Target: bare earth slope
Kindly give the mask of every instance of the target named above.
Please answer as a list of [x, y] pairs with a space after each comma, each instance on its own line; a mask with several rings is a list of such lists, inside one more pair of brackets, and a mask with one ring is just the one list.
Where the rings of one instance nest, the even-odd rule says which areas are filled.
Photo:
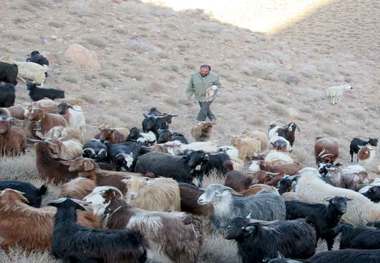
[[[293, 120], [301, 126], [301, 133], [297, 134], [294, 153], [295, 159], [309, 165], [314, 165], [313, 146], [315, 137], [325, 135], [338, 137], [342, 148], [342, 162], [348, 162], [348, 147], [350, 139], [355, 136], [379, 136], [380, 124], [380, 26], [380, 1], [362, 0], [336, 0], [316, 10], [304, 19], [274, 34], [257, 33], [211, 19], [200, 10], [177, 12], [167, 8], [131, 0], [2, 0], [0, 11], [0, 57], [10, 57], [17, 60], [24, 60], [26, 54], [36, 49], [46, 54], [52, 65], [46, 86], [57, 87], [65, 90], [68, 97], [80, 99], [91, 128], [105, 122], [112, 126], [140, 126], [143, 112], [154, 106], [163, 111], [179, 114], [172, 128], [189, 136], [198, 108], [194, 102], [192, 106], [185, 105], [184, 91], [190, 75], [202, 62], [211, 64], [214, 71], [220, 74], [223, 87], [221, 95], [212, 106], [218, 120], [214, 138], [221, 144], [229, 144], [231, 136], [252, 129], [266, 130], [270, 123], [276, 121], [287, 122]], [[97, 53], [102, 70], [96, 71], [80, 68], [64, 58], [64, 53], [68, 46], [76, 42]], [[325, 96], [325, 89], [330, 86], [348, 82], [354, 87], [338, 105], [330, 105]], [[25, 103], [29, 101], [24, 85], [18, 85], [17, 103]]]

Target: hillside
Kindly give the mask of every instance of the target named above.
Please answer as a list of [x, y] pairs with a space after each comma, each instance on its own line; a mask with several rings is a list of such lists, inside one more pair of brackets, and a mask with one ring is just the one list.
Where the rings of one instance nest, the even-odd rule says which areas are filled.
[[[32, 50], [39, 50], [48, 57], [52, 66], [46, 86], [64, 89], [68, 97], [78, 99], [85, 111], [89, 127], [89, 138], [100, 124], [106, 123], [111, 126], [126, 127], [140, 126], [143, 112], [154, 106], [165, 112], [175, 113], [179, 115], [173, 124], [173, 130], [185, 133], [190, 139], [190, 129], [195, 122], [198, 107], [195, 103], [187, 105], [184, 92], [191, 73], [197, 70], [200, 64], [207, 63], [220, 75], [223, 88], [220, 96], [214, 103], [212, 108], [217, 117], [217, 125], [214, 131], [214, 139], [221, 145], [229, 144], [231, 136], [239, 134], [246, 130], [267, 130], [270, 123], [295, 121], [301, 129], [296, 138], [294, 158], [306, 165], [314, 165], [313, 148], [315, 137], [324, 135], [337, 137], [341, 145], [341, 162], [348, 163], [349, 142], [353, 136], [379, 136], [380, 96], [380, 2], [368, 0], [335, 0], [313, 11], [302, 19], [272, 34], [255, 32], [208, 17], [209, 10], [194, 9], [178, 11], [152, 3], [145, 3], [134, 0], [3, 0], [0, 9], [0, 56], [21, 60]], [[69, 45], [77, 43], [97, 53], [101, 67], [99, 71], [79, 67], [65, 58], [64, 54]], [[352, 85], [353, 90], [345, 95], [339, 105], [330, 105], [325, 96], [325, 88], [347, 82]], [[24, 85], [18, 85], [17, 90], [17, 103], [27, 104], [29, 100]]]

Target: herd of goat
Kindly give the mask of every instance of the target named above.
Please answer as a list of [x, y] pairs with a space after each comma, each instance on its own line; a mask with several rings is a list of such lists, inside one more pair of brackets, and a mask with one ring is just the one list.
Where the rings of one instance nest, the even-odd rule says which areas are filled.
[[[336, 162], [339, 156], [339, 144], [333, 137], [318, 137], [314, 143], [316, 167], [305, 167], [289, 155], [294, 147], [296, 131], [300, 129], [294, 122], [284, 125], [272, 124], [267, 131], [252, 131], [232, 138], [231, 145], [218, 145], [211, 140], [213, 123], [201, 122], [191, 129], [191, 135], [195, 141], [191, 142], [182, 134], [169, 128], [175, 115], [164, 113], [155, 108], [144, 114], [141, 128], [102, 128], [94, 138], [86, 140], [86, 121], [81, 107], [65, 101], [63, 91], [43, 88], [41, 81], [29, 74], [27, 86], [32, 102], [26, 107], [14, 104], [19, 65], [0, 62], [0, 157], [19, 157], [32, 145], [35, 152], [38, 176], [47, 183], [37, 188], [28, 182], [0, 180], [0, 226], [1, 248], [6, 252], [17, 246], [29, 252], [49, 250], [55, 258], [70, 262], [145, 262], [149, 260], [167, 262], [189, 263], [198, 261], [206, 231], [224, 235], [224, 239], [236, 241], [239, 255], [243, 263], [269, 262], [346, 263], [365, 263], [380, 262], [380, 211], [380, 181], [369, 175], [366, 168], [374, 160], [378, 139], [365, 140], [354, 138], [350, 145], [351, 162], [357, 163], [345, 166]], [[42, 197], [49, 191], [48, 184], [60, 185], [60, 198], [41, 208]], [[35, 50], [26, 62], [47, 67], [49, 62]], [[203, 188], [203, 178], [216, 174], [224, 180], [224, 184], [210, 184]], [[316, 253], [318, 240], [326, 240], [328, 251]], [[340, 250], [331, 250], [338, 234], [340, 238]], [[44, 77], [48, 76], [44, 67]]]

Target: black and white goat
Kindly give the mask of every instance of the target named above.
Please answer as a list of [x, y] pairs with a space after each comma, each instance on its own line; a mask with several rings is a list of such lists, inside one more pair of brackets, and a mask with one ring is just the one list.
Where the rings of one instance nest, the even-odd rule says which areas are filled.
[[378, 143], [378, 139], [376, 138], [370, 138], [367, 140], [363, 140], [359, 138], [353, 138], [350, 144], [350, 150], [351, 162], [353, 162], [353, 157], [355, 153], [357, 156], [357, 162], [359, 161], [358, 157], [358, 153], [361, 148], [367, 146], [377, 147]]
[[290, 145], [292, 148], [295, 140], [295, 134], [296, 130], [300, 131], [299, 127], [297, 126], [295, 122], [291, 122], [285, 126], [275, 125], [277, 124], [271, 124], [268, 131], [268, 136], [270, 141], [272, 142], [273, 138], [277, 137], [277, 136], [285, 138], [290, 144]]

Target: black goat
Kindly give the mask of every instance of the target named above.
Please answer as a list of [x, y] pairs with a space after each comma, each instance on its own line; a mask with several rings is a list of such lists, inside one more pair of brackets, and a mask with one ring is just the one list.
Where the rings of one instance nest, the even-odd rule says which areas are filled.
[[48, 98], [54, 100], [60, 98], [64, 98], [65, 96], [65, 92], [62, 90], [55, 89], [49, 88], [40, 88], [36, 86], [38, 85], [29, 82], [28, 84], [27, 82], [27, 89], [29, 90], [29, 94], [30, 98], [34, 101], [36, 101], [40, 100], [44, 98]]
[[144, 134], [150, 131], [151, 131], [155, 134], [158, 139], [159, 135], [159, 129], [168, 129], [172, 121], [172, 118], [178, 116], [176, 115], [164, 113], [159, 112], [156, 108], [151, 108], [148, 114], [143, 113], [144, 119], [142, 122], [142, 126]]
[[293, 146], [295, 139], [295, 134], [296, 130], [300, 131], [299, 127], [297, 126], [295, 122], [290, 122], [290, 123], [283, 127], [275, 124], [271, 124], [269, 128], [268, 132], [270, 136], [276, 135], [285, 138], [288, 142], [289, 140], [290, 145]]
[[305, 261], [305, 263], [380, 263], [380, 250], [368, 250], [346, 249], [343, 250], [331, 251], [322, 252], [317, 254]]
[[242, 259], [242, 263], [260, 263], [264, 261], [279, 257], [279, 255], [287, 257], [305, 259], [313, 255], [314, 255], [317, 242], [314, 228], [304, 220], [302, 219], [286, 221], [275, 221], [264, 224], [256, 222], [252, 224], [248, 218], [236, 217], [231, 222], [226, 228], [225, 233], [225, 239], [235, 239], [238, 245], [238, 252]]
[[134, 142], [127, 141], [126, 143], [116, 144], [112, 144], [106, 143], [106, 144], [108, 148], [108, 153], [112, 162], [115, 166], [117, 171], [121, 171], [122, 167], [123, 168], [127, 171], [133, 171], [135, 167], [138, 156], [142, 153], [142, 148], [141, 144]]
[[167, 177], [172, 178], [180, 182], [189, 183], [191, 184], [194, 178], [199, 178], [199, 184], [201, 184], [205, 173], [205, 169], [208, 161], [208, 155], [202, 151], [194, 151], [181, 156], [173, 156], [169, 154], [157, 152], [151, 152], [140, 156], [137, 161], [135, 169], [135, 172], [143, 173], [144, 174], [148, 173], [152, 173], [157, 176]]
[[157, 143], [165, 143], [171, 141], [178, 141], [184, 144], [188, 144], [188, 141], [183, 134], [175, 132], [172, 132], [168, 129], [159, 129], [158, 132], [158, 136]]
[[0, 62], [0, 82], [3, 82], [10, 83], [16, 86], [17, 85], [18, 67], [16, 64], [11, 64], [3, 62]]
[[368, 186], [364, 187], [367, 189], [360, 189], [359, 192], [363, 194], [365, 196], [372, 201], [376, 203], [380, 202], [380, 186], [376, 185], [372, 186]]
[[[378, 143], [378, 139], [376, 138], [369, 138], [369, 140], [368, 141], [360, 139], [361, 138], [353, 138], [350, 144], [350, 150], [351, 162], [353, 162], [353, 157], [355, 153], [357, 155], [360, 149], [361, 148], [368, 145], [375, 147], [377, 147]], [[357, 162], [358, 160], [358, 155], [357, 157]]]
[[297, 182], [298, 176], [287, 176], [289, 175], [285, 176], [279, 181], [277, 186], [278, 190], [281, 195], [286, 192], [290, 192], [292, 189], [294, 184]]
[[46, 194], [47, 190], [47, 186], [43, 185], [39, 188], [37, 188], [31, 184], [26, 182], [17, 181], [11, 180], [3, 180], [5, 181], [0, 181], [0, 190], [3, 190], [7, 188], [13, 189], [22, 192], [24, 196], [28, 201], [28, 205], [38, 208], [42, 205], [41, 204], [42, 196]]
[[359, 226], [361, 227], [354, 227], [353, 225], [345, 224], [340, 224], [337, 228], [337, 233], [341, 233], [340, 244], [340, 249], [345, 249], [349, 248], [356, 249], [380, 249], [380, 229], [369, 227]]
[[229, 155], [223, 152], [219, 152], [215, 153], [208, 153], [209, 159], [206, 165], [206, 175], [209, 175], [214, 171], [219, 174], [226, 174], [228, 171], [225, 166], [226, 162], [231, 161]]
[[83, 145], [82, 156], [86, 158], [94, 159], [97, 162], [107, 162], [109, 161], [108, 150], [107, 145], [103, 142], [101, 140], [95, 139], [91, 139], [91, 140], [87, 142]]
[[44, 66], [44, 65], [49, 66], [49, 62], [47, 58], [42, 55], [41, 55], [39, 51], [33, 50], [28, 56], [26, 60], [27, 62], [31, 62], [39, 64], [39, 65]]
[[328, 200], [329, 204], [327, 206], [323, 204], [310, 204], [297, 201], [286, 201], [286, 218], [289, 219], [306, 218], [313, 223], [316, 229], [317, 236], [317, 240], [320, 238], [325, 239], [329, 250], [332, 249], [337, 232], [336, 233], [335, 228], [339, 223], [341, 218], [347, 209], [347, 203], [348, 199], [344, 197], [334, 197]]
[[16, 96], [15, 91], [15, 87], [13, 84], [9, 83], [0, 83], [0, 107], [10, 107], [14, 105], [15, 100]]
[[76, 209], [85, 210], [82, 206], [70, 199], [63, 199], [49, 204], [58, 208], [55, 217], [52, 245], [52, 253], [55, 258], [61, 259], [65, 262], [92, 262], [119, 263], [123, 262], [140, 263], [145, 262], [147, 258], [145, 245], [145, 241], [139, 232], [128, 230], [99, 230], [82, 227], [76, 223], [77, 216]]

